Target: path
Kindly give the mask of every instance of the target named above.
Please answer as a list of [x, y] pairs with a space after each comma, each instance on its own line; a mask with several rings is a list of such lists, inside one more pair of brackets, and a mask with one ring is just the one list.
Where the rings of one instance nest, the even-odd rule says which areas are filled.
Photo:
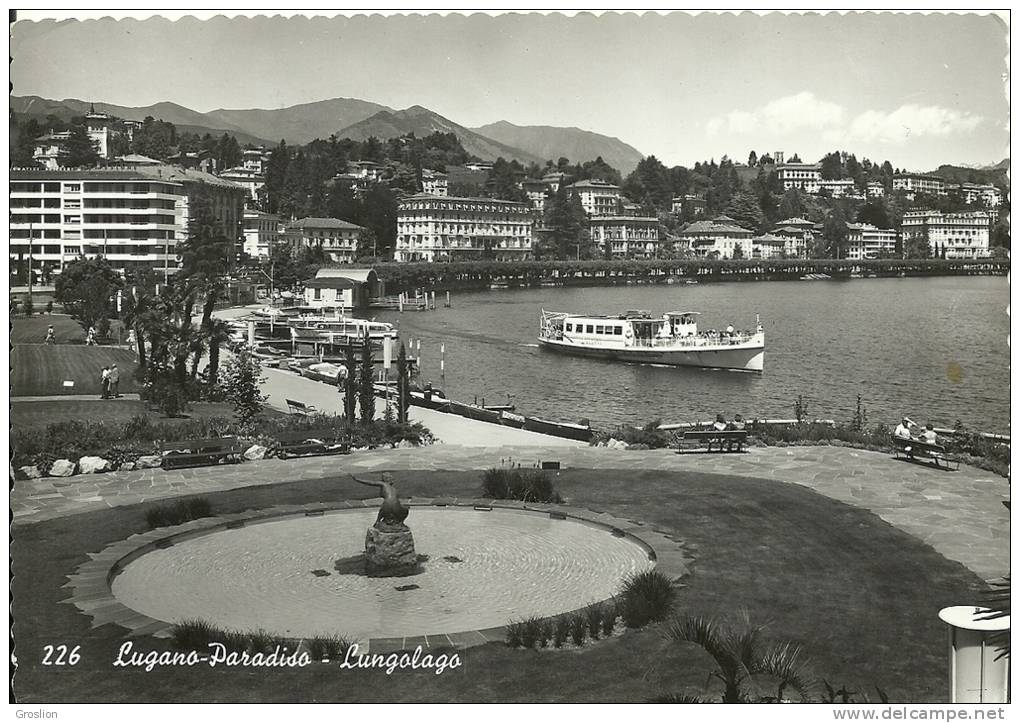
[[986, 580], [1009, 573], [1009, 511], [1001, 504], [1010, 494], [1008, 480], [967, 465], [952, 473], [892, 459], [888, 454], [831, 446], [752, 448], [742, 455], [678, 455], [667, 450], [630, 451], [585, 447], [467, 447], [455, 445], [438, 445], [424, 448], [364, 451], [345, 456], [251, 462], [238, 465], [165, 472], [157, 469], [64, 478], [47, 478], [17, 482], [10, 501], [16, 524], [24, 524], [96, 510], [189, 494], [203, 494], [249, 486], [339, 476], [347, 473], [388, 470], [483, 470], [509, 457], [526, 466], [542, 460], [556, 460], [571, 468], [686, 470], [761, 478], [802, 485], [842, 502], [869, 510], [889, 523], [926, 542], [947, 558], [960, 562]]

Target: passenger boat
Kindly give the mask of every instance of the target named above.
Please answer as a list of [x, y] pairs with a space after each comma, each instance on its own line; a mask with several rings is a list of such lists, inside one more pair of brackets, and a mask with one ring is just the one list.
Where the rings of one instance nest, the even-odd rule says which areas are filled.
[[763, 372], [764, 360], [764, 332], [759, 320], [754, 331], [699, 331], [697, 323], [698, 312], [670, 312], [654, 318], [647, 311], [632, 311], [616, 316], [577, 315], [543, 310], [538, 341], [542, 347], [570, 354], [639, 363]]

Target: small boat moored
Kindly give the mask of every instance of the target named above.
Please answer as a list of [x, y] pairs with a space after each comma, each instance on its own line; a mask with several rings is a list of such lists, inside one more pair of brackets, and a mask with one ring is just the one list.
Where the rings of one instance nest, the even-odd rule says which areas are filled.
[[698, 312], [671, 312], [655, 318], [645, 311], [629, 311], [618, 316], [577, 315], [543, 310], [538, 341], [542, 347], [570, 354], [629, 362], [761, 372], [764, 366], [764, 332], [759, 320], [754, 331], [699, 331], [697, 323]]

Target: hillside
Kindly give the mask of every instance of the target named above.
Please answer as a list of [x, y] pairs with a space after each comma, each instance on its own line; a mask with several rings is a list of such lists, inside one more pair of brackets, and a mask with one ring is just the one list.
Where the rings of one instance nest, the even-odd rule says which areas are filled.
[[[217, 136], [226, 133], [234, 135], [240, 144], [268, 145], [276, 143], [229, 122], [214, 120], [207, 115], [170, 102], [164, 102], [142, 107], [126, 107], [106, 103], [94, 102], [95, 111], [106, 113], [123, 119], [141, 121], [148, 116], [175, 124], [179, 132], [188, 132], [203, 135], [207, 133]], [[47, 115], [54, 115], [64, 120], [83, 115], [89, 111], [90, 102], [74, 99], [56, 101], [35, 96], [10, 96], [10, 110], [15, 119], [33, 117], [42, 122]]]
[[972, 167], [946, 164], [939, 166], [935, 173], [950, 182], [957, 183], [988, 183], [1009, 186], [1008, 172], [1010, 167], [1008, 158], [992, 166]]
[[278, 109], [247, 109], [241, 110], [217, 109], [204, 115], [218, 127], [239, 127], [252, 134], [277, 141], [284, 138], [290, 144], [305, 144], [317, 138], [326, 139], [338, 129], [353, 125], [382, 111], [393, 110], [386, 106], [362, 100], [349, 98], [336, 98]]
[[382, 140], [412, 133], [419, 137], [427, 136], [434, 132], [454, 133], [468, 153], [484, 160], [494, 160], [501, 156], [507, 160], [515, 159], [523, 163], [534, 162], [544, 164], [545, 158], [516, 147], [496, 141], [456, 123], [428, 109], [416, 105], [401, 111], [381, 111], [362, 121], [336, 131], [338, 137], [348, 137], [354, 140], [363, 141], [372, 136]]
[[574, 162], [589, 161], [601, 156], [606, 163], [620, 171], [625, 176], [632, 172], [644, 155], [638, 150], [616, 138], [572, 127], [567, 128], [547, 126], [518, 126], [505, 121], [500, 121], [471, 130], [494, 140], [520, 149], [538, 157], [555, 161], [563, 155]]

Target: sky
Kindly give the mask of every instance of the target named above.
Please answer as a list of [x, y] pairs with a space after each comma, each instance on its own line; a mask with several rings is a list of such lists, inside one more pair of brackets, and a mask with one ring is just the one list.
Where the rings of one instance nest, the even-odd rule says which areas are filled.
[[867, 13], [762, 14], [742, 13], [469, 14], [320, 16], [195, 17], [134, 19], [69, 19], [58, 11], [36, 11], [26, 16], [11, 27], [12, 93], [57, 99], [76, 98], [137, 107], [168, 100], [202, 112], [218, 108], [276, 108], [335, 97], [359, 98], [399, 109], [419, 104], [470, 128], [501, 120], [521, 125], [573, 126], [618, 138], [672, 166], [724, 156], [745, 162], [750, 151], [797, 153], [807, 162], [838, 149], [912, 170], [932, 170], [942, 163], [991, 164], [1009, 156], [1009, 114], [1006, 66], [1008, 27], [1002, 16], [970, 14]]

